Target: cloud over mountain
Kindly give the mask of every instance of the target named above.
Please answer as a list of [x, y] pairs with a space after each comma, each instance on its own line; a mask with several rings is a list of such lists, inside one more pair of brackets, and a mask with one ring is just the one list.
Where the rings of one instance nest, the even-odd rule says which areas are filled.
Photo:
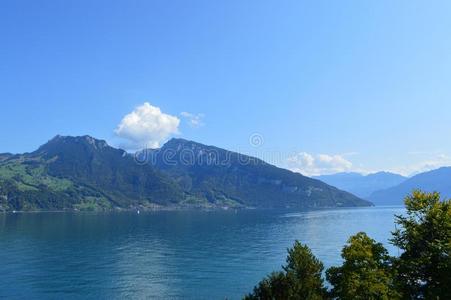
[[288, 168], [295, 172], [299, 172], [308, 176], [330, 174], [341, 172], [350, 171], [352, 167], [352, 163], [341, 155], [335, 154], [336, 155], [320, 154], [315, 155], [304, 152], [300, 152], [287, 158], [287, 162]]
[[185, 118], [189, 126], [193, 128], [198, 128], [206, 124], [203, 123], [204, 114], [195, 114], [187, 112], [181, 112], [180, 115], [184, 118]]
[[160, 146], [160, 143], [167, 139], [170, 135], [178, 133], [178, 128], [181, 120], [175, 116], [163, 113], [159, 107], [153, 106], [150, 103], [146, 102], [137, 107], [131, 112], [123, 117], [115, 132], [117, 136], [126, 140], [125, 148], [134, 150], [142, 148], [156, 148]]
[[[432, 154], [428, 153], [424, 153], [425, 158], [409, 165], [397, 167], [392, 168], [393, 171], [406, 176], [412, 176], [424, 172], [430, 171], [445, 166], [451, 166], [451, 156], [443, 153], [436, 153]], [[414, 153], [412, 152], [408, 154], [420, 154], [418, 153]]]

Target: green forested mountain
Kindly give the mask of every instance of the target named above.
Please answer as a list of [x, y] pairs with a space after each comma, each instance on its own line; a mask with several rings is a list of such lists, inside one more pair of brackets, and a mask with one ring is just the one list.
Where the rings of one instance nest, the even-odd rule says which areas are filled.
[[204, 199], [210, 202], [223, 201], [228, 203], [232, 202], [255, 207], [301, 208], [324, 207], [357, 206], [371, 205], [370, 203], [322, 182], [285, 169], [278, 168], [259, 159], [211, 146], [205, 145], [182, 139], [172, 139], [160, 149], [147, 152], [147, 160], [157, 168], [176, 180], [183, 189], [197, 198]]
[[89, 136], [73, 137], [57, 136], [34, 152], [14, 155], [8, 154], [0, 154], [0, 210], [42, 210], [130, 208], [138, 206], [145, 208], [164, 207], [216, 207], [220, 206], [263, 207], [283, 207], [302, 208], [370, 205], [370, 203], [316, 180], [267, 164], [260, 160], [221, 149], [174, 138], [160, 149], [142, 152], [138, 156], [131, 155], [122, 150], [111, 147], [104, 141], [95, 139]]
[[12, 156], [13, 156], [12, 154], [8, 153], [0, 153], [0, 161], [6, 160], [7, 159], [11, 157]]
[[150, 203], [162, 205], [167, 205], [180, 202], [184, 198], [184, 193], [174, 181], [150, 166], [136, 164], [133, 158], [124, 151], [110, 147], [105, 141], [97, 140], [89, 136], [77, 137], [65, 137], [57, 136], [34, 152], [13, 156], [1, 162], [0, 167], [0, 191], [3, 209], [28, 210], [40, 209], [49, 210], [57, 209], [88, 208], [94, 209], [119, 207], [126, 208], [140, 204], [146, 205]]

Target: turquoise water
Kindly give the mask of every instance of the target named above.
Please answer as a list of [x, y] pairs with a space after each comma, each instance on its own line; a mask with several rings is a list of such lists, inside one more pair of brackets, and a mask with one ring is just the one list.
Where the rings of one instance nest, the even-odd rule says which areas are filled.
[[392, 254], [396, 255], [398, 251], [386, 243], [394, 226], [394, 215], [404, 212], [402, 207], [374, 207], [369, 208], [312, 211], [308, 212], [261, 211], [171, 212], [111, 213], [28, 213], [0, 215], [0, 298], [37, 298], [56, 299], [81, 298], [112, 299], [116, 298], [223, 299], [239, 299], [247, 292], [265, 275], [274, 270], [279, 269], [286, 256], [286, 249], [297, 239], [309, 245], [327, 267], [340, 263], [340, 251], [347, 238], [358, 231], [365, 231], [373, 238], [386, 244]]

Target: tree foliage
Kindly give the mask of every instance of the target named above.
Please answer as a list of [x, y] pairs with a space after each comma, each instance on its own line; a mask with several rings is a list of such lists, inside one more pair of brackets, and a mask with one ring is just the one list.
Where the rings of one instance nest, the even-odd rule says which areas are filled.
[[327, 296], [322, 277], [323, 264], [317, 259], [306, 245], [302, 245], [299, 241], [295, 241], [294, 247], [288, 250], [288, 255], [286, 261], [286, 265], [283, 266], [283, 271], [273, 273], [259, 283], [254, 289], [253, 293], [246, 296], [245, 299], [249, 300], [260, 299], [305, 299], [312, 300], [323, 299]]
[[328, 269], [326, 273], [328, 281], [332, 284], [331, 297], [348, 300], [354, 299], [358, 300], [377, 299], [396, 299], [400, 297], [395, 291], [394, 277], [390, 262], [390, 258], [387, 251], [382, 244], [370, 239], [365, 233], [361, 232], [349, 238], [348, 243], [342, 250], [343, 265], [339, 267], [332, 267]]
[[393, 234], [392, 243], [403, 251], [396, 261], [396, 266], [398, 270], [398, 279], [402, 291], [408, 299], [451, 299], [451, 205], [449, 200], [440, 201], [439, 193], [427, 193], [416, 190], [405, 199], [407, 213], [406, 217], [401, 215], [396, 217], [396, 224], [400, 226]]
[[342, 251], [343, 265], [336, 267], [331, 267], [326, 272], [326, 277], [331, 285], [331, 290], [326, 293], [321, 276], [323, 265], [312, 253], [310, 249], [296, 241], [294, 247], [288, 250], [288, 257], [282, 271], [273, 273], [259, 283], [245, 299], [358, 299], [431, 299], [440, 300], [451, 299], [451, 205], [449, 200], [441, 200], [439, 193], [427, 193], [419, 191], [415, 191], [405, 199], [406, 215], [395, 216], [398, 227], [393, 233], [392, 243], [403, 251], [399, 257], [390, 257], [382, 244], [375, 241], [362, 232], [350, 237]]

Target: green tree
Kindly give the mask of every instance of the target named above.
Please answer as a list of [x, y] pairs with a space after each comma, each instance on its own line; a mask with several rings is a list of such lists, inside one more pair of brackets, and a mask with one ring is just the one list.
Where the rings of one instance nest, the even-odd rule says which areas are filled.
[[377, 243], [362, 232], [361, 232], [349, 238], [347, 245], [342, 250], [343, 265], [339, 267], [332, 267], [327, 270], [326, 274], [328, 281], [332, 284], [331, 297], [345, 300], [372, 299], [396, 299], [400, 297], [395, 290], [394, 282], [388, 253], [381, 243]]
[[398, 271], [398, 279], [402, 291], [407, 299], [451, 299], [451, 206], [449, 200], [440, 201], [440, 193], [427, 193], [417, 190], [405, 199], [407, 212], [405, 216], [396, 216], [396, 224], [400, 226], [393, 234], [392, 243], [403, 251], [395, 264]]
[[326, 276], [332, 287], [328, 296], [325, 290], [321, 274], [323, 267], [322, 263], [314, 257], [309, 248], [296, 241], [294, 247], [288, 250], [286, 264], [281, 272], [275, 272], [260, 282], [245, 299], [325, 299], [329, 297], [345, 300], [352, 299], [433, 299], [437, 300], [451, 299], [451, 200], [440, 200], [439, 193], [427, 193], [416, 190], [405, 199], [407, 214], [396, 216], [396, 223], [398, 227], [393, 234], [391, 242], [402, 250], [402, 254], [396, 258], [390, 257], [382, 244], [375, 241], [362, 232], [355, 235], [350, 238], [342, 251], [343, 264], [339, 267], [332, 267], [327, 270]]
[[292, 292], [293, 288], [291, 284], [287, 278], [284, 272], [278, 271], [280, 272], [274, 272], [265, 278], [256, 286], [251, 294], [245, 296], [244, 300], [271, 299], [290, 299]]
[[263, 280], [255, 287], [253, 292], [245, 297], [246, 300], [259, 299], [299, 299], [314, 300], [325, 299], [327, 294], [322, 277], [323, 265], [313, 254], [306, 245], [302, 245], [299, 241], [295, 241], [294, 247], [288, 250], [288, 255], [286, 261], [286, 265], [283, 266], [283, 271], [273, 273]]

